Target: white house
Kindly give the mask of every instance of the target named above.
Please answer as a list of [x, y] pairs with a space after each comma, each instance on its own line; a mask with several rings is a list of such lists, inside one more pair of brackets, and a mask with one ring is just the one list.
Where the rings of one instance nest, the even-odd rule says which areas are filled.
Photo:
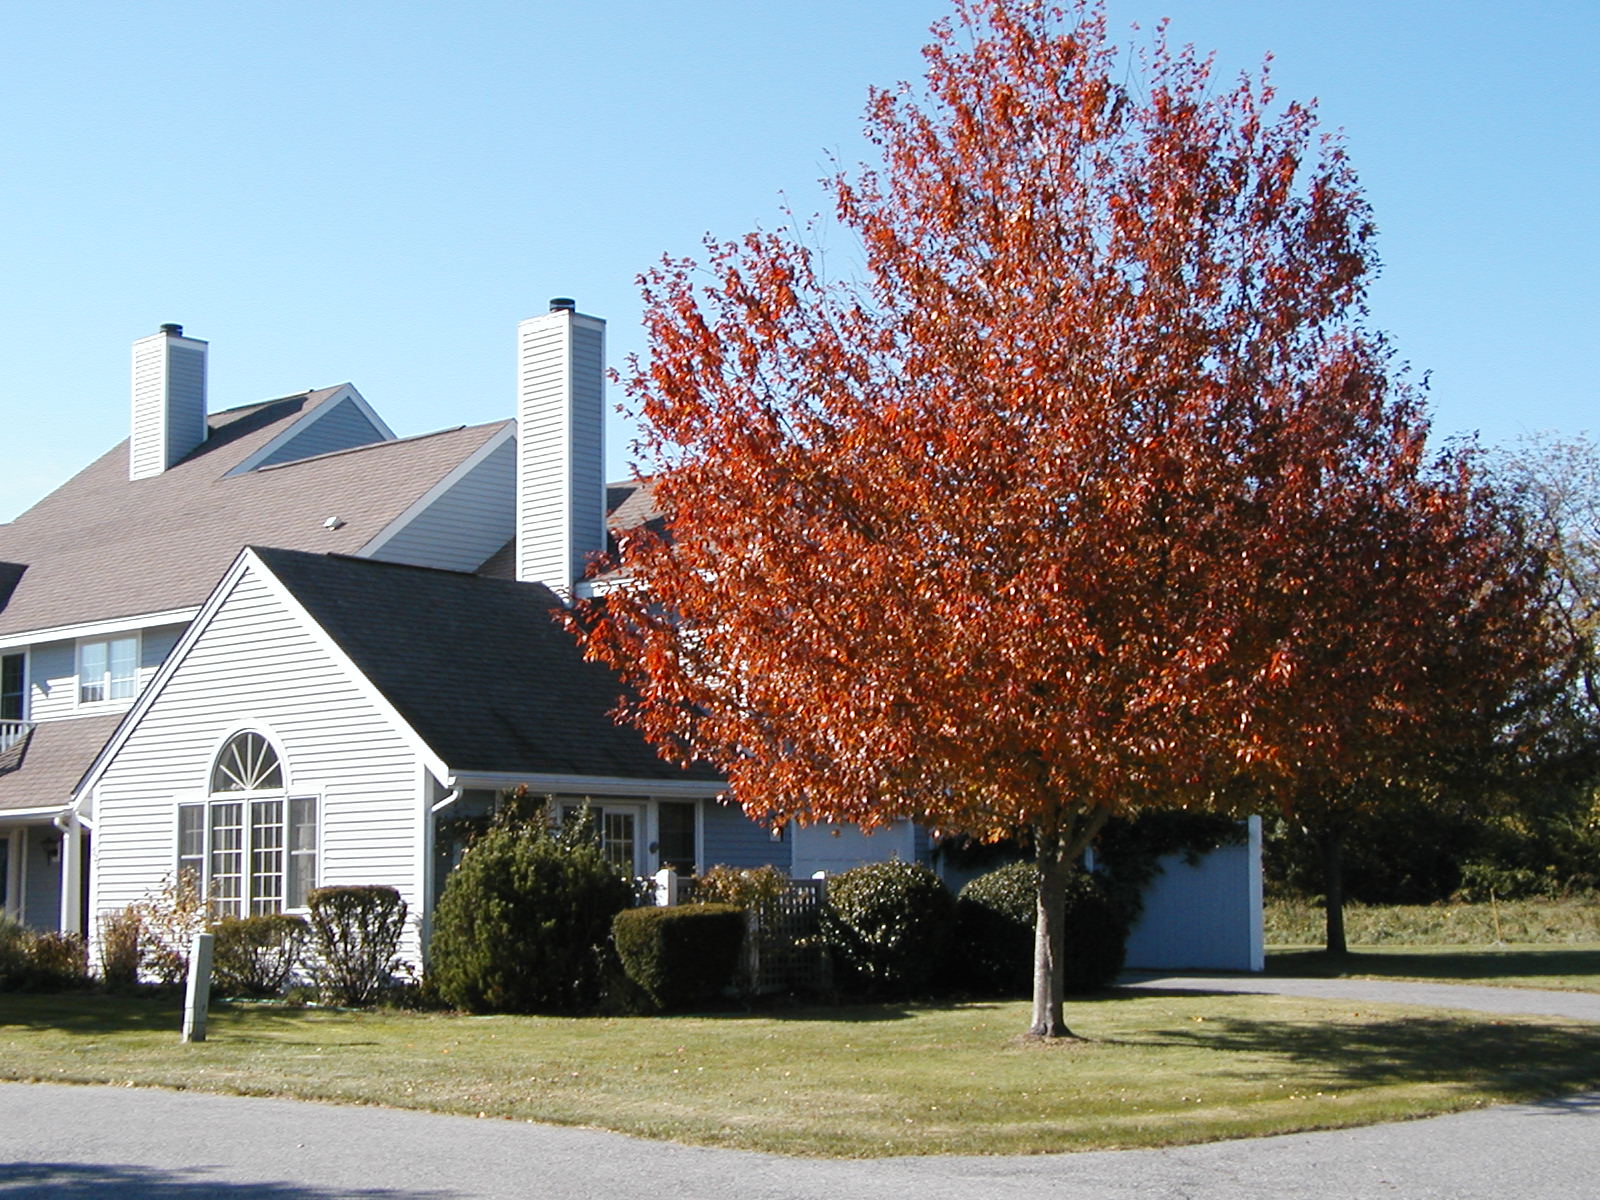
[[[498, 790], [516, 784], [595, 807], [606, 852], [626, 871], [774, 863], [800, 876], [879, 857], [928, 858], [927, 836], [907, 824], [867, 837], [850, 828], [768, 833], [723, 799], [714, 775], [671, 767], [609, 713], [621, 689], [604, 669], [586, 663], [551, 616], [613, 529], [652, 518], [648, 489], [602, 481], [604, 324], [564, 300], [519, 326], [516, 419], [398, 439], [350, 384], [212, 414], [206, 408], [206, 345], [171, 325], [133, 345], [132, 435], [10, 524], [0, 526], [0, 900], [7, 915], [34, 926], [93, 931], [95, 916], [146, 896], [181, 866], [194, 868], [219, 907], [239, 913], [297, 909], [315, 884], [390, 883], [425, 920], [459, 848], [460, 817], [485, 811]], [[1176, 928], [1133, 961], [1192, 966], [1259, 966], [1259, 846], [1254, 843], [1195, 882], [1215, 911], [1203, 928]], [[1183, 894], [1147, 914], [1146, 924], [1199, 911]]]

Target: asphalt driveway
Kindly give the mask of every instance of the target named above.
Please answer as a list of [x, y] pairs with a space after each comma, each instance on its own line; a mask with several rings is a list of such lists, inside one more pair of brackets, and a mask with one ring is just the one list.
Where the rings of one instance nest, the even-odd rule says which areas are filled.
[[[0, 1200], [334, 1200], [505, 1200], [611, 1197], [779, 1200], [1058, 1198], [1065, 1200], [1233, 1200], [1314, 1195], [1323, 1200], [1405, 1197], [1411, 1200], [1575, 1200], [1600, 1195], [1600, 1093], [1384, 1126], [1157, 1150], [1012, 1157], [933, 1157], [848, 1161], [814, 1160], [650, 1142], [603, 1132], [391, 1110], [120, 1088], [0, 1084]], [[1143, 987], [1286, 992], [1390, 1003], [1414, 1003], [1600, 1020], [1600, 995], [1505, 989], [1333, 981], [1156, 977], [1140, 982]]]

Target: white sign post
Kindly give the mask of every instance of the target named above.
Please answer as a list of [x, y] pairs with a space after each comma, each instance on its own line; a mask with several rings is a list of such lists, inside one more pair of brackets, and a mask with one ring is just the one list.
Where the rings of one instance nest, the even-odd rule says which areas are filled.
[[212, 968], [213, 935], [202, 932], [194, 935], [189, 962], [182, 1036], [182, 1043], [205, 1041]]

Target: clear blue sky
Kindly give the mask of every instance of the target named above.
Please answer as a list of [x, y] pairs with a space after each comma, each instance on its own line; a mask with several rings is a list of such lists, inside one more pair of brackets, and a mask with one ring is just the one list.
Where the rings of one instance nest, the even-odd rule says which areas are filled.
[[[635, 276], [664, 253], [694, 253], [705, 231], [728, 237], [779, 220], [781, 194], [804, 212], [817, 209], [829, 150], [854, 162], [866, 86], [916, 77], [927, 25], [946, 11], [942, 0], [601, 0], [565, 5], [532, 0], [117, 2], [6, 0], [0, 4], [0, 162], [0, 339], [0, 521], [8, 520], [126, 434], [129, 343], [171, 320], [210, 342], [213, 409], [351, 380], [401, 434], [511, 415], [513, 325], [561, 294], [610, 321], [612, 360], [640, 347]], [[1436, 431], [1478, 430], [1491, 443], [1534, 430], [1595, 428], [1600, 262], [1600, 5], [1591, 0], [1113, 0], [1113, 30], [1171, 15], [1175, 37], [1216, 51], [1227, 75], [1273, 52], [1282, 95], [1318, 99], [1324, 124], [1342, 128], [1378, 217], [1385, 270], [1373, 293], [1374, 317], [1416, 367], [1432, 373]], [[612, 424], [611, 473], [625, 474], [627, 427]]]

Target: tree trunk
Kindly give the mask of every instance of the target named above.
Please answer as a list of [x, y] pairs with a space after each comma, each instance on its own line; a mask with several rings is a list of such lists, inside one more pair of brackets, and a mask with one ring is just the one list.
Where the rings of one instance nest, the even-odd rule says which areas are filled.
[[1072, 866], [1066, 859], [1059, 839], [1040, 837], [1037, 842], [1038, 889], [1037, 894], [1032, 1021], [1027, 1035], [1040, 1038], [1065, 1038], [1074, 1036], [1064, 1022], [1065, 891], [1067, 875]]
[[1344, 917], [1344, 903], [1342, 830], [1332, 827], [1323, 832], [1320, 838], [1323, 862], [1326, 930], [1326, 952], [1333, 955], [1345, 955], [1347, 951]]

